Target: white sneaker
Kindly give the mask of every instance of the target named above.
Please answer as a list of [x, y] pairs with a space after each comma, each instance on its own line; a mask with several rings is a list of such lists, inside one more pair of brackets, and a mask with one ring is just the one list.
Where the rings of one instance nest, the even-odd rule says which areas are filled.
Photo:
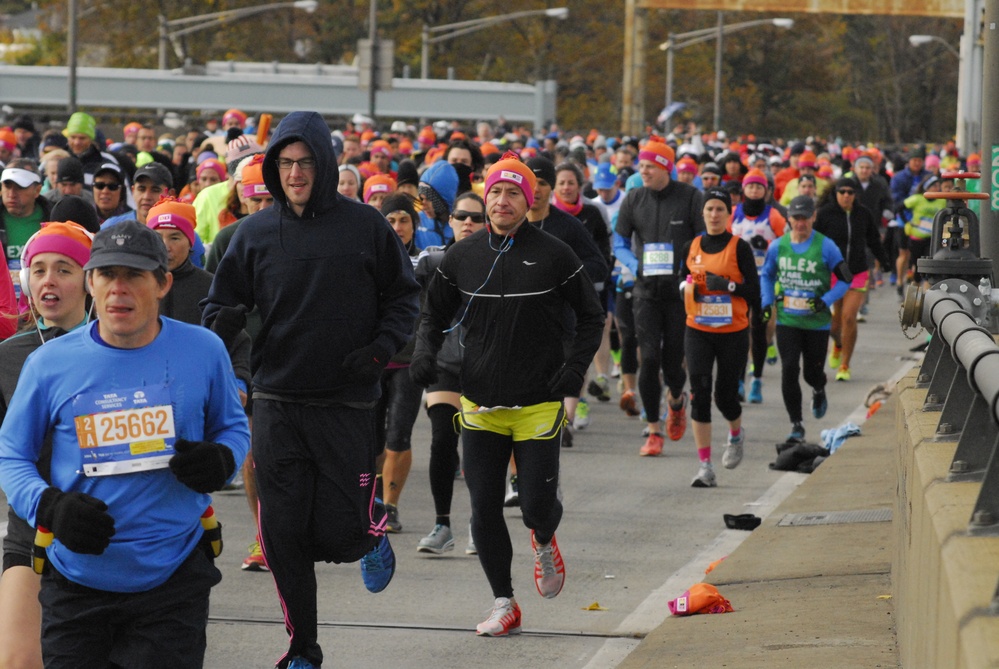
[[521, 630], [521, 609], [512, 598], [501, 597], [496, 599], [489, 617], [483, 622], [477, 625], [476, 631], [479, 636], [504, 636], [510, 634], [519, 634]]
[[692, 482], [691, 486], [700, 488], [717, 487], [717, 480], [711, 462], [702, 462], [697, 473]]
[[588, 404], [584, 399], [581, 398], [577, 406], [573, 422], [573, 428], [576, 430], [583, 430], [590, 425], [590, 410]]
[[727, 469], [735, 469], [743, 460], [746, 431], [744, 427], [740, 429], [737, 438], [729, 434], [726, 448], [724, 452], [722, 460], [723, 466]]
[[418, 552], [424, 552], [436, 554], [442, 554], [454, 549], [454, 540], [452, 532], [449, 526], [437, 524], [429, 534], [420, 540], [417, 549]]
[[510, 508], [511, 507], [519, 507], [519, 492], [517, 478], [517, 474], [511, 474], [508, 480], [506, 492], [504, 500], [504, 507]]

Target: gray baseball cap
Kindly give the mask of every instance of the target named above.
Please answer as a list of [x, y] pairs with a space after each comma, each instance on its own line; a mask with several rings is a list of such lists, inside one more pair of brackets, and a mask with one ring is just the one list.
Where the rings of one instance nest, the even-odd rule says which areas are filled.
[[84, 267], [85, 270], [114, 266], [120, 266], [149, 271], [159, 269], [168, 270], [167, 250], [159, 234], [135, 220], [129, 220], [107, 227], [98, 232], [93, 240], [90, 259]]
[[812, 198], [806, 195], [800, 195], [791, 200], [787, 210], [789, 217], [795, 217], [810, 218], [815, 212], [815, 204]]

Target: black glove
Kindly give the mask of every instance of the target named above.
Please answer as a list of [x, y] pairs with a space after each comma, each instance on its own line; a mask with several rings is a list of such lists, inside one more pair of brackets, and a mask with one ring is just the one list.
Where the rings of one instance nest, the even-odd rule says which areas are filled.
[[247, 308], [243, 305], [238, 305], [234, 307], [227, 306], [221, 307], [217, 313], [212, 325], [211, 329], [220, 337], [227, 348], [231, 348], [236, 338], [245, 327], [246, 323]]
[[706, 275], [706, 281], [705, 281], [707, 290], [715, 292], [720, 291], [728, 292], [729, 283], [730, 283], [729, 279], [709, 272]]
[[772, 305], [770, 306], [765, 306], [761, 308], [761, 320], [763, 324], [768, 324], [772, 317], [773, 309]]
[[438, 380], [438, 370], [435, 357], [430, 355], [414, 355], [410, 363], [409, 370], [410, 377], [415, 384], [420, 387], [425, 388], [437, 382]]
[[583, 380], [583, 375], [571, 368], [564, 366], [557, 371], [549, 381], [549, 388], [554, 396], [559, 397], [578, 397], [582, 388]]
[[201, 441], [192, 442], [179, 438], [174, 445], [176, 453], [169, 461], [169, 467], [177, 479], [186, 486], [198, 493], [210, 493], [222, 489], [229, 478], [234, 472], [236, 467], [233, 452], [226, 446], [216, 443]]
[[818, 314], [828, 310], [828, 307], [824, 301], [820, 298], [816, 297], [817, 298], [810, 298], [807, 300], [807, 304], [810, 310], [813, 314]]
[[371, 344], [347, 354], [343, 361], [343, 368], [358, 381], [364, 383], [374, 383], [378, 381], [391, 356], [386, 351], [376, 344]]
[[36, 513], [36, 520], [38, 525], [46, 528], [70, 550], [80, 554], [101, 555], [108, 546], [111, 538], [115, 533], [115, 519], [107, 513], [108, 506], [101, 500], [81, 492], [64, 492], [54, 487], [49, 487], [42, 494]]
[[769, 243], [763, 236], [759, 235], [754, 235], [750, 240], [750, 244], [753, 249], [762, 250], [768, 250]]

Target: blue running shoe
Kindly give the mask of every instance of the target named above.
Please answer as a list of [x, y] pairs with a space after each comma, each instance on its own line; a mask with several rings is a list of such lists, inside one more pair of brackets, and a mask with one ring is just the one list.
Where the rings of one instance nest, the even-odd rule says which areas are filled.
[[762, 390], [762, 380], [758, 378], [752, 378], [750, 392], [748, 398], [749, 403], [758, 404], [763, 403]]
[[287, 669], [315, 669], [315, 665], [306, 659], [299, 656], [292, 659], [287, 666]]
[[740, 379], [738, 383], [738, 397], [740, 402], [746, 402], [746, 397], [744, 380]]
[[801, 422], [794, 422], [791, 431], [786, 441], [795, 441], [804, 442], [805, 436], [805, 430]]
[[362, 578], [366, 588], [373, 593], [379, 593], [387, 587], [393, 577], [396, 563], [394, 554], [387, 535], [383, 535], [379, 543], [361, 559], [361, 566]]

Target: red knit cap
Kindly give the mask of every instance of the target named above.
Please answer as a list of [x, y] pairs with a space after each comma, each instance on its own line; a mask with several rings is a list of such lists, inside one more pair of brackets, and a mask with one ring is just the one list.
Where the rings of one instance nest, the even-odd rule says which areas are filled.
[[493, 185], [500, 182], [507, 182], [518, 186], [523, 193], [529, 208], [534, 204], [534, 191], [537, 184], [537, 180], [534, 174], [520, 159], [515, 152], [507, 151], [487, 172], [485, 183], [485, 193], [487, 194]]
[[765, 175], [762, 170], [754, 168], [749, 170], [742, 180], [742, 186], [745, 187], [746, 185], [755, 183], [763, 186], [764, 188], [768, 188], [768, 182]]
[[224, 126], [229, 119], [236, 119], [239, 123], [239, 127], [243, 128], [247, 120], [247, 115], [239, 109], [228, 109], [223, 116], [222, 123]]
[[180, 201], [173, 197], [163, 197], [150, 209], [147, 215], [147, 226], [154, 230], [163, 227], [180, 230], [194, 247], [195, 239], [196, 215], [194, 206]]
[[639, 160], [647, 160], [652, 162], [669, 172], [673, 170], [675, 154], [672, 148], [668, 146], [662, 138], [656, 135], [651, 135], [649, 139], [641, 149], [639, 153]]

